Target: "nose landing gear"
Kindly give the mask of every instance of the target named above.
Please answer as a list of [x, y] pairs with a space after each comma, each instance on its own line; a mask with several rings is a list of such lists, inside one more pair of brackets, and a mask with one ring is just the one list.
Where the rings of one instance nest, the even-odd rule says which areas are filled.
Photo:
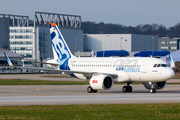
[[149, 85], [151, 85], [150, 93], [156, 93], [155, 83], [151, 82], [149, 82]]

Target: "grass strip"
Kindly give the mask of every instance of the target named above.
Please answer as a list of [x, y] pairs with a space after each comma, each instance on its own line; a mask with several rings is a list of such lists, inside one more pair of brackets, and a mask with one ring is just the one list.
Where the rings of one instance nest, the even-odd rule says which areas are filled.
[[86, 81], [58, 81], [44, 80], [25, 80], [11, 79], [0, 79], [0, 85], [84, 85], [89, 83]]
[[0, 109], [0, 119], [9, 119], [7, 120], [14, 119], [22, 120], [26, 119], [47, 120], [59, 120], [57, 119], [66, 120], [96, 120], [107, 120], [111, 119], [112, 120], [127, 119], [140, 120], [138, 119], [145, 120], [167, 120], [171, 119], [174, 120], [178, 120], [180, 117], [180, 103], [162, 104], [163, 103], [159, 104], [115, 104], [95, 105], [55, 105], [25, 106], [1, 106]]
[[[89, 84], [88, 81], [64, 81], [66, 80], [62, 81], [48, 80], [29, 80], [13, 79], [0, 79], [0, 85], [85, 85]], [[114, 83], [114, 85], [125, 85], [128, 83]], [[135, 85], [142, 84], [141, 82], [133, 82], [135, 83], [131, 83]], [[166, 83], [169, 84], [180, 84], [180, 83]]]

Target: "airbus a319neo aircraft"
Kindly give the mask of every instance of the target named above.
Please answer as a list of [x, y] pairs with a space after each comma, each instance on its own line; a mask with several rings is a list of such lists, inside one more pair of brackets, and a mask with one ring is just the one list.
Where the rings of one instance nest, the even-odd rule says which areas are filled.
[[[72, 54], [65, 41], [60, 31], [55, 23], [51, 23], [50, 26], [51, 41], [53, 50], [54, 58], [50, 60], [46, 61], [46, 64], [53, 69], [48, 69], [32, 68], [36, 70], [55, 71], [63, 72], [72, 76], [89, 81], [89, 86], [87, 89], [87, 93], [95, 93], [99, 90], [108, 90], [112, 88], [114, 83], [127, 83], [127, 86], [124, 86], [122, 89], [123, 92], [132, 92], [132, 87], [129, 85], [134, 82], [140, 82], [144, 85], [146, 89], [149, 89], [151, 93], [155, 93], [157, 89], [162, 89], [166, 86], [166, 81], [174, 77], [174, 72], [171, 68], [175, 66], [172, 58], [170, 54], [171, 67], [164, 61], [160, 59], [156, 58], [148, 57], [76, 57]], [[5, 53], [5, 55], [7, 60], [10, 66], [15, 67], [11, 62]], [[25, 69], [33, 69], [28, 67]], [[25, 68], [24, 66], [20, 68]]]

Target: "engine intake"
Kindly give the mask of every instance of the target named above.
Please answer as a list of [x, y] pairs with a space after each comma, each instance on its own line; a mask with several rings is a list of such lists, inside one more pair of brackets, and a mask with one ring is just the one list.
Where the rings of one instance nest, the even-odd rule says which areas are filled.
[[112, 77], [107, 75], [96, 75], [98, 76], [94, 76], [90, 79], [90, 83], [89, 81], [91, 87], [95, 90], [102, 90], [100, 89], [108, 90], [112, 88], [114, 82]]
[[[155, 82], [155, 88], [158, 89], [163, 89], [165, 87], [166, 83], [166, 81], [162, 81], [164, 82]], [[149, 85], [149, 82], [145, 82], [143, 83], [142, 83], [146, 89], [151, 89], [151, 85]]]

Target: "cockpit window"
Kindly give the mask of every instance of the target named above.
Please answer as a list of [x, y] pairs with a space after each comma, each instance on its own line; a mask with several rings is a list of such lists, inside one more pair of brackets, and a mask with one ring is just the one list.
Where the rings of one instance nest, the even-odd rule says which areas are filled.
[[156, 64], [152, 67], [156, 67], [158, 65]]
[[161, 67], [161, 64], [158, 64], [157, 67]]
[[162, 67], [167, 67], [167, 65], [165, 64], [161, 64]]
[[169, 65], [167, 64], [154, 64], [153, 68], [154, 67], [169, 67]]

